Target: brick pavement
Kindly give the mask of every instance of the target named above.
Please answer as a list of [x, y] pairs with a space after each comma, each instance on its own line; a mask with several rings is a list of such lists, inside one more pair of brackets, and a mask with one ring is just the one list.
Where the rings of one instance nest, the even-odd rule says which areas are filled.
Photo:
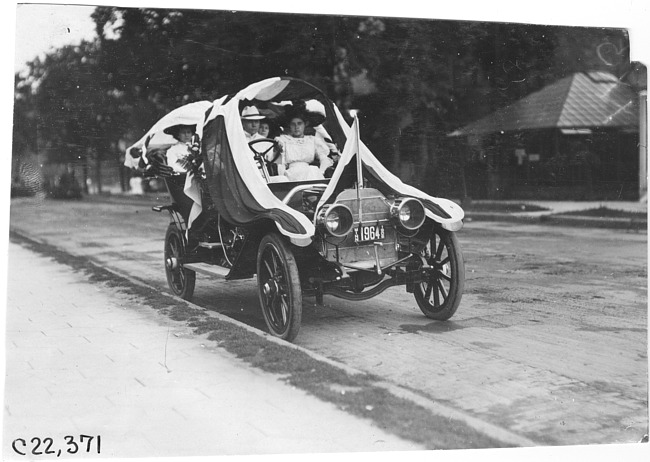
[[[636, 324], [647, 319], [646, 309], [633, 300], [636, 289], [606, 278], [594, 286], [590, 278], [571, 289], [549, 283], [538, 270], [524, 272], [537, 277], [517, 280], [514, 286], [501, 270], [508, 267], [490, 256], [514, 257], [512, 246], [528, 252], [528, 248], [517, 244], [518, 239], [528, 240], [529, 233], [549, 245], [535, 244], [537, 263], [551, 265], [571, 247], [570, 255], [590, 268], [600, 264], [601, 255], [592, 249], [609, 242], [610, 231], [593, 230], [585, 241], [584, 231], [566, 227], [549, 234], [545, 226], [490, 224], [488, 238], [472, 238], [472, 223], [461, 237], [468, 260], [468, 282], [462, 308], [450, 323], [438, 324], [424, 319], [412, 300], [405, 306], [402, 291], [389, 290], [376, 299], [347, 306], [344, 302], [326, 299], [326, 310], [307, 305], [303, 315], [303, 331], [296, 344], [357, 369], [372, 372], [396, 384], [415, 389], [439, 403], [446, 403], [457, 409], [535, 439], [538, 444], [580, 444], [637, 441], [647, 430], [647, 400], [639, 401], [640, 392], [647, 394], [647, 357], [638, 349], [647, 345], [647, 337]], [[167, 217], [134, 207], [112, 210], [85, 203], [65, 204], [52, 201], [32, 214], [31, 202], [12, 201], [12, 228], [52, 244], [72, 254], [88, 257], [166, 290], [161, 262], [162, 234]], [[197, 283], [197, 304], [225, 314], [239, 316], [239, 308], [256, 305], [254, 281], [235, 281], [224, 284], [212, 279]], [[646, 253], [630, 253], [641, 241], [646, 245], [644, 236], [624, 234], [608, 257], [609, 268], [645, 267]], [[481, 289], [492, 289], [480, 283], [488, 275], [503, 297], [484, 301]], [[598, 334], [582, 327], [586, 320], [604, 328]], [[129, 222], [129, 235], [109, 221]], [[483, 258], [491, 258], [489, 269], [475, 263]], [[72, 215], [78, 221], [74, 226], [66, 224]], [[615, 361], [608, 361], [612, 351], [619, 354]], [[146, 215], [135, 221], [132, 217], [144, 211]], [[625, 391], [621, 396], [608, 391]], [[553, 335], [543, 334], [548, 327]], [[521, 289], [529, 292], [523, 299]], [[600, 295], [594, 302], [593, 291]], [[568, 289], [572, 297], [564, 298]]]
[[120, 457], [339, 452], [422, 449], [416, 445], [383, 432], [368, 422], [345, 413], [280, 381], [278, 377], [250, 368], [223, 350], [213, 347], [184, 326], [105, 286], [90, 284], [72, 270], [14, 244], [10, 244], [7, 316], [5, 405], [3, 451], [5, 458], [20, 457], [11, 450], [11, 443], [17, 438], [52, 437], [54, 450], [67, 448], [64, 437], [68, 435], [101, 435], [101, 456]]

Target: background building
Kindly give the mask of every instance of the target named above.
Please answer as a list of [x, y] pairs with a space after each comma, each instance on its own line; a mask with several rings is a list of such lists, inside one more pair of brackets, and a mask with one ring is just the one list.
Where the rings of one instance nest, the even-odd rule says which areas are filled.
[[640, 95], [645, 88], [645, 68], [637, 68], [626, 82], [604, 71], [578, 72], [561, 79], [517, 101], [451, 133], [449, 137], [464, 137], [470, 149], [470, 160], [466, 166], [467, 189], [469, 197], [496, 199], [510, 198], [559, 199], [638, 199], [642, 194], [645, 164], [645, 142], [640, 142]]

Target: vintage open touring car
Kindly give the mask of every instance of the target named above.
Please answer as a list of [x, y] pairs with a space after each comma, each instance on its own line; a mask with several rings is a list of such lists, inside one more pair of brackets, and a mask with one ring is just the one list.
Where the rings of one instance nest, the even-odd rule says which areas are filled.
[[[281, 77], [267, 79], [211, 102], [201, 101], [182, 106], [166, 115], [127, 151], [126, 165], [163, 176], [173, 203], [153, 207], [157, 211], [167, 211], [172, 217], [164, 240], [164, 267], [171, 292], [187, 300], [193, 296], [197, 271], [230, 280], [257, 277], [260, 305], [269, 333], [292, 342], [301, 327], [303, 297], [313, 297], [321, 305], [325, 294], [351, 300], [367, 300], [394, 286], [405, 286], [427, 318], [447, 321], [459, 307], [464, 285], [464, 261], [455, 232], [462, 228], [463, 210], [454, 201], [430, 196], [404, 183], [382, 165], [360, 140], [357, 118], [350, 127], [337, 107], [320, 90], [303, 80]], [[241, 112], [244, 107], [254, 107], [271, 120], [280, 121], [290, 107], [318, 108], [311, 111], [312, 136], [320, 136], [341, 157], [324, 178], [290, 181], [274, 168], [279, 150], [277, 139], [265, 138], [249, 142], [242, 126]], [[169, 136], [171, 126], [191, 125], [194, 135], [182, 169], [172, 169], [165, 153], [177, 140]]]

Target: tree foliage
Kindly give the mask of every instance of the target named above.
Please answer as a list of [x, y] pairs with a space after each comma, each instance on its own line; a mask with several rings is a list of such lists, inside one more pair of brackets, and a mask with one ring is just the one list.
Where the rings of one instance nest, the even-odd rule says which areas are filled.
[[385, 18], [172, 9], [97, 7], [93, 13], [98, 39], [62, 49], [31, 65], [28, 75], [16, 78], [15, 149], [22, 150], [31, 148], [24, 128], [37, 124], [40, 152], [47, 152], [50, 162], [115, 155], [118, 142], [135, 142], [160, 116], [180, 105], [235, 92], [250, 83], [272, 76], [287, 75], [303, 78], [326, 91], [344, 109], [360, 109], [362, 136], [380, 158], [396, 167], [412, 164], [417, 177], [414, 183], [423, 182], [428, 168], [446, 165], [444, 155], [450, 151], [444, 134], [574, 71], [604, 68], [619, 74], [626, 68], [626, 32], [615, 30], [394, 18]]

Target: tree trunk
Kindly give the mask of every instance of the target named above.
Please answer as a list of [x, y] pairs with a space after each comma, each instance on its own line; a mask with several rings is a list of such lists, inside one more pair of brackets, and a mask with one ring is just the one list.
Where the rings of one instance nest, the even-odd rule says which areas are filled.
[[413, 122], [413, 118], [410, 112], [402, 113], [400, 114], [396, 114], [394, 121], [390, 125], [390, 130], [388, 133], [388, 142], [391, 144], [393, 153], [392, 158], [392, 171], [404, 181], [410, 180], [403, 175], [398, 174], [402, 171], [407, 172], [407, 165], [402, 165], [403, 161], [400, 146], [400, 142], [402, 134], [402, 130], [409, 126]]
[[428, 168], [429, 162], [434, 169], [436, 165], [436, 152], [430, 148], [429, 140], [430, 122], [428, 111], [425, 110], [425, 112], [422, 118], [421, 131], [419, 135], [419, 148], [418, 159], [416, 167], [416, 178], [415, 178], [417, 187], [422, 188], [428, 183], [431, 183], [434, 179], [429, 176], [430, 171]]
[[85, 194], [88, 195], [89, 193], [88, 182], [89, 176], [89, 172], [88, 157], [87, 152], [83, 159], [82, 169], [83, 183], [82, 187]]
[[460, 201], [464, 204], [467, 204], [471, 202], [471, 201], [468, 197], [467, 189], [467, 185], [465, 173], [464, 163], [462, 163], [460, 167], [461, 192], [462, 196]]
[[102, 192], [101, 179], [101, 158], [97, 152], [95, 152], [96, 169], [95, 173], [96, 189], [98, 195]]
[[127, 186], [125, 169], [121, 163], [118, 167], [118, 171], [120, 187], [121, 192], [123, 193], [127, 191]]
[[391, 128], [389, 133], [388, 140], [392, 148], [392, 171], [396, 174], [398, 174], [400, 168], [401, 162], [400, 141], [401, 133], [401, 129], [399, 128], [399, 124], [395, 123], [396, 124], [391, 124]]

